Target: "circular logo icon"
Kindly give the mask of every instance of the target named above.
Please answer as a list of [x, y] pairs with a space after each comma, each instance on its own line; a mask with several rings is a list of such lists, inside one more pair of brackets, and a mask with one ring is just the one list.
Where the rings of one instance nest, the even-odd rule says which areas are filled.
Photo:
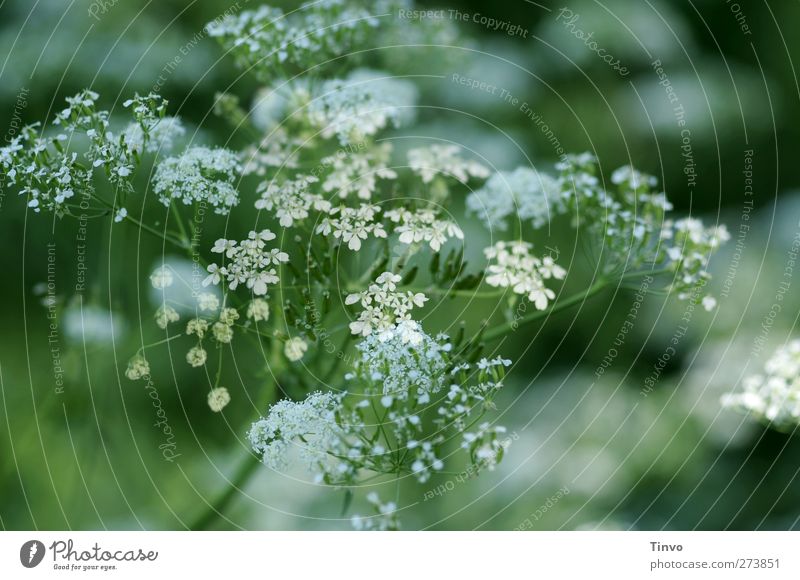
[[40, 564], [45, 555], [45, 547], [43, 543], [37, 540], [30, 540], [23, 544], [20, 550], [20, 560], [23, 566], [27, 568], [33, 568]]

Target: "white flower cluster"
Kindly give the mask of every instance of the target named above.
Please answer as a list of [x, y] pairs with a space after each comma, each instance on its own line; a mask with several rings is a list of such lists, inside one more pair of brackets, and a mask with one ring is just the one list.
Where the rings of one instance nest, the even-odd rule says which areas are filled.
[[455, 145], [436, 145], [408, 150], [408, 166], [421, 178], [424, 183], [430, 183], [437, 176], [456, 180], [462, 183], [467, 183], [471, 177], [478, 178], [486, 178], [490, 175], [488, 168], [474, 160], [461, 158], [461, 147]]
[[343, 145], [358, 143], [390, 125], [398, 127], [414, 119], [414, 107], [417, 98], [415, 86], [407, 81], [390, 78], [383, 73], [366, 70], [356, 70], [346, 79], [329, 80], [323, 83], [308, 107], [307, 114], [309, 122], [321, 131], [322, 137], [329, 138], [335, 135]]
[[529, 221], [534, 229], [538, 229], [550, 223], [553, 217], [564, 212], [564, 205], [558, 181], [550, 176], [526, 167], [521, 167], [511, 172], [502, 172], [492, 175], [481, 188], [471, 193], [467, 199], [467, 209], [477, 215], [489, 229], [507, 230], [509, 217], [523, 221]]
[[242, 170], [242, 175], [252, 175], [265, 176], [270, 168], [296, 169], [299, 165], [298, 153], [304, 144], [304, 139], [297, 137], [291, 137], [286, 128], [282, 127], [276, 129], [268, 136], [262, 139], [258, 146], [250, 145], [242, 152], [243, 165]]
[[315, 230], [319, 234], [326, 236], [332, 235], [346, 243], [349, 249], [355, 251], [361, 250], [362, 241], [367, 240], [369, 236], [376, 238], [387, 238], [387, 233], [380, 221], [375, 220], [381, 209], [376, 205], [370, 204], [362, 204], [355, 208], [343, 206], [333, 207], [328, 211], [328, 215], [321, 220]]
[[173, 200], [178, 200], [188, 206], [200, 201], [204, 201], [214, 207], [215, 213], [226, 215], [238, 202], [238, 195], [234, 183], [243, 170], [237, 154], [224, 148], [211, 149], [200, 145], [188, 149], [178, 156], [168, 158], [159, 163], [153, 179], [154, 190], [161, 202], [168, 207]]
[[253, 423], [248, 435], [252, 447], [262, 458], [264, 464], [272, 469], [281, 470], [288, 468], [290, 451], [296, 449], [309, 470], [315, 473], [317, 482], [336, 484], [356, 475], [346, 458], [349, 452], [347, 441], [348, 434], [337, 420], [337, 412], [341, 406], [342, 396], [329, 393], [314, 392], [301, 402], [282, 400], [271, 407], [267, 416]]
[[[410, 474], [420, 482], [428, 481], [433, 474], [444, 469], [446, 459], [454, 454], [447, 446], [455, 440], [477, 466], [490, 468], [500, 461], [508, 442], [501, 439], [505, 429], [479, 420], [494, 407], [492, 399], [500, 387], [510, 361], [499, 358], [479, 361], [475, 368], [465, 362], [454, 367], [449, 355], [452, 347], [445, 335], [433, 339], [417, 326], [421, 339], [414, 344], [405, 342], [399, 327], [387, 333], [383, 338], [371, 337], [357, 346], [361, 357], [346, 378], [349, 382], [347, 394], [313, 393], [301, 402], [282, 401], [273, 406], [266, 417], [253, 424], [249, 437], [254, 449], [262, 456], [265, 464], [276, 469], [286, 469], [291, 450], [296, 447], [317, 481], [335, 485], [354, 485], [361, 471], [368, 470], [380, 474]], [[469, 426], [478, 424], [477, 430], [471, 431]]]
[[124, 131], [123, 138], [129, 148], [139, 154], [144, 152], [153, 153], [169, 152], [173, 149], [175, 142], [185, 134], [185, 129], [178, 117], [165, 117], [155, 121], [146, 128], [140, 123], [130, 123]]
[[319, 180], [314, 176], [301, 176], [295, 179], [278, 183], [274, 180], [264, 182], [257, 188], [262, 197], [254, 203], [257, 209], [272, 211], [279, 220], [280, 225], [284, 227], [291, 227], [296, 222], [301, 222], [307, 218], [310, 210], [329, 212], [332, 208], [332, 204], [320, 195], [309, 192], [309, 186]]
[[783, 431], [794, 431], [800, 424], [800, 340], [796, 339], [777, 349], [771, 358], [765, 363], [763, 375], [750, 376], [744, 381], [743, 392], [722, 396], [722, 405], [750, 414], [757, 420]]
[[566, 270], [556, 264], [553, 258], [549, 256], [541, 258], [535, 256], [531, 253], [532, 245], [524, 241], [508, 242], [501, 241], [483, 250], [490, 263], [486, 270], [485, 281], [493, 287], [510, 288], [517, 294], [524, 295], [533, 303], [538, 310], [546, 310], [549, 300], [555, 299], [555, 293], [545, 286], [545, 279], [564, 279], [566, 275]]
[[393, 502], [382, 502], [376, 492], [370, 492], [366, 498], [373, 509], [375, 515], [367, 516], [354, 515], [351, 519], [351, 524], [355, 530], [362, 531], [395, 531], [399, 529], [399, 523], [397, 515], [397, 505]]
[[[102, 167], [108, 179], [122, 195], [133, 192], [131, 178], [134, 167], [139, 163], [138, 153], [143, 149], [148, 150], [154, 129], [159, 125], [166, 109], [166, 101], [153, 94], [143, 97], [138, 96], [126, 102], [124, 106], [132, 106], [139, 134], [138, 148], [126, 139], [127, 132], [116, 136], [109, 128], [109, 111], [98, 110], [95, 104], [100, 95], [92, 91], [86, 90], [66, 99], [68, 107], [56, 114], [54, 124], [64, 127], [64, 132], [49, 136], [39, 135], [39, 123], [24, 127], [0, 149], [0, 173], [3, 177], [5, 186], [19, 186], [19, 194], [27, 198], [29, 207], [38, 213], [43, 208], [60, 216], [69, 213], [67, 205], [75, 196], [88, 197], [94, 195], [93, 170]], [[71, 143], [81, 141], [72, 139], [77, 133], [81, 133], [89, 140], [89, 149], [84, 153], [89, 162], [89, 168], [82, 164], [78, 152], [69, 150]], [[118, 209], [116, 216], [123, 220], [126, 213]]]
[[[707, 270], [711, 255], [724, 243], [730, 239], [730, 234], [724, 225], [706, 227], [700, 220], [693, 218], [685, 218], [673, 222], [669, 220], [665, 221], [662, 232], [662, 238], [665, 242], [665, 266], [675, 272], [672, 287], [677, 292], [680, 299], [691, 299], [699, 286], [704, 286], [710, 275]], [[708, 310], [712, 310], [717, 302], [713, 297], [706, 295], [703, 299], [703, 305]]]
[[450, 239], [464, 240], [463, 231], [451, 221], [439, 219], [434, 211], [429, 209], [421, 209], [413, 212], [403, 208], [399, 208], [385, 212], [385, 216], [393, 222], [399, 224], [394, 231], [399, 234], [399, 242], [406, 244], [412, 244], [427, 243], [434, 252], [439, 252], [442, 246]]
[[322, 160], [322, 164], [331, 168], [322, 185], [325, 192], [333, 192], [344, 200], [355, 193], [361, 200], [370, 200], [376, 189], [378, 179], [396, 179], [397, 173], [386, 166], [393, 150], [390, 143], [383, 143], [372, 147], [362, 152], [347, 152], [343, 150]]
[[269, 285], [278, 283], [279, 279], [276, 267], [288, 261], [289, 257], [286, 253], [276, 248], [266, 249], [266, 242], [274, 240], [276, 236], [269, 230], [264, 230], [260, 232], [252, 231], [248, 234], [248, 239], [239, 242], [225, 239], [218, 239], [211, 251], [215, 253], [224, 254], [228, 261], [223, 267], [213, 263], [206, 268], [209, 274], [203, 281], [204, 286], [220, 284], [223, 280], [227, 283], [230, 290], [235, 291], [239, 284], [243, 284], [257, 296], [267, 295]]
[[[450, 352], [451, 345], [440, 340], [435, 340], [420, 330], [419, 324], [413, 321], [402, 321], [396, 328], [380, 333], [371, 333], [356, 346], [361, 356], [355, 364], [355, 375], [366, 381], [372, 381], [382, 386], [381, 395], [405, 399], [409, 392], [422, 396], [440, 391], [446, 385], [446, 378], [444, 374], [447, 369], [446, 353]], [[413, 333], [418, 340], [409, 340], [409, 333]]]
[[[356, 320], [350, 323], [351, 332], [356, 335], [367, 336], [375, 332], [384, 338], [390, 337], [400, 324], [411, 320], [410, 312], [414, 307], [423, 307], [428, 298], [424, 294], [397, 290], [397, 284], [402, 280], [401, 276], [384, 271], [365, 291], [351, 294], [346, 297], [345, 303], [349, 305], [360, 303], [363, 309]], [[404, 325], [401, 329], [401, 335], [404, 342], [409, 342], [414, 345], [418, 344], [423, 338], [414, 325]]]
[[232, 54], [240, 67], [245, 70], [253, 70], [261, 80], [269, 80], [288, 67], [303, 70], [346, 54], [363, 44], [374, 34], [381, 21], [376, 15], [387, 13], [373, 7], [369, 10], [353, 0], [318, 0], [304, 4], [286, 15], [278, 8], [262, 6], [253, 11], [243, 11], [238, 14], [230, 14], [207, 25], [206, 30], [210, 36], [218, 38], [226, 52]]

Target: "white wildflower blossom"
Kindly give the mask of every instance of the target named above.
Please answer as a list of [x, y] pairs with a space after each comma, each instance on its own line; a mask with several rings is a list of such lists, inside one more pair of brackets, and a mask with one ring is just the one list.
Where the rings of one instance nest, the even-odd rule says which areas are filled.
[[150, 365], [144, 357], [138, 355], [129, 360], [125, 374], [128, 379], [133, 380], [138, 380], [150, 375]]
[[393, 502], [382, 502], [377, 493], [372, 492], [367, 495], [367, 500], [373, 509], [374, 514], [370, 516], [366, 516], [354, 515], [351, 519], [351, 524], [355, 530], [362, 531], [391, 531], [398, 530], [400, 527], [397, 515], [397, 505]]
[[394, 170], [387, 167], [392, 148], [390, 143], [382, 143], [362, 152], [350, 152], [343, 150], [322, 160], [323, 165], [332, 169], [323, 181], [322, 186], [325, 192], [335, 192], [338, 197], [345, 199], [353, 194], [364, 200], [370, 200], [376, 189], [378, 179], [394, 179], [398, 176]]
[[526, 295], [539, 311], [548, 307], [548, 301], [555, 299], [555, 293], [545, 286], [544, 279], [564, 279], [567, 271], [557, 265], [551, 257], [539, 258], [531, 253], [532, 245], [523, 241], [509, 242], [501, 241], [483, 250], [490, 263], [486, 271], [486, 283], [492, 286], [512, 289], [514, 293]]
[[156, 312], [155, 316], [156, 324], [162, 329], [166, 329], [170, 323], [176, 322], [180, 319], [180, 315], [171, 305], [163, 304]]
[[345, 480], [354, 474], [351, 467], [336, 456], [347, 456], [346, 433], [336, 420], [337, 410], [341, 403], [341, 397], [330, 393], [314, 392], [301, 402], [283, 400], [272, 406], [267, 416], [253, 423], [248, 435], [252, 448], [262, 456], [263, 463], [270, 468], [280, 470], [288, 467], [290, 450], [297, 449], [301, 458], [310, 470], [317, 474], [317, 480], [333, 483]]
[[535, 230], [549, 224], [553, 217], [565, 211], [558, 182], [550, 176], [525, 167], [521, 167], [511, 172], [497, 173], [491, 176], [481, 188], [471, 193], [467, 199], [467, 209], [480, 217], [487, 227], [507, 231], [509, 217], [517, 217], [522, 221], [529, 221]]
[[[423, 307], [427, 299], [424, 294], [420, 293], [397, 291], [397, 284], [402, 280], [401, 276], [384, 271], [365, 291], [348, 295], [345, 301], [347, 305], [359, 303], [363, 309], [358, 318], [350, 324], [351, 333], [367, 337], [375, 331], [383, 337], [391, 337], [393, 332], [397, 329], [399, 324], [410, 319], [411, 310], [416, 307]], [[422, 339], [421, 334], [406, 331], [403, 335], [404, 340], [413, 344], [419, 343]]]
[[186, 357], [187, 362], [193, 367], [199, 367], [204, 365], [207, 359], [207, 354], [206, 350], [201, 347], [203, 346], [194, 346], [187, 352]]
[[191, 205], [202, 200], [214, 207], [215, 213], [226, 215], [238, 202], [238, 193], [234, 185], [237, 178], [243, 171], [237, 154], [226, 149], [212, 149], [198, 146], [189, 148], [179, 156], [168, 158], [159, 163], [154, 175], [153, 182], [154, 191], [162, 203], [167, 206], [175, 199], [186, 205]]
[[370, 204], [362, 204], [355, 208], [341, 206], [332, 208], [320, 222], [315, 231], [324, 236], [332, 235], [347, 244], [348, 248], [354, 251], [360, 250], [362, 243], [371, 236], [375, 238], [387, 238], [387, 233], [382, 224], [375, 219], [380, 210], [378, 206]]
[[412, 149], [408, 152], [408, 160], [409, 166], [415, 173], [419, 175], [424, 183], [429, 183], [438, 175], [456, 180], [462, 183], [467, 183], [470, 178], [487, 178], [489, 174], [489, 169], [475, 160], [463, 159], [460, 155], [462, 150], [459, 146], [450, 144], [446, 145], [435, 144], [427, 147]]
[[299, 165], [298, 156], [302, 147], [307, 145], [301, 137], [290, 137], [289, 132], [283, 127], [278, 127], [267, 136], [262, 139], [258, 146], [251, 145], [244, 149], [241, 157], [243, 161], [242, 175], [253, 175], [264, 176], [270, 168], [296, 169]]
[[114, 221], [115, 223], [119, 223], [121, 222], [127, 217], [128, 213], [127, 209], [123, 207], [120, 207], [116, 212], [114, 216]]
[[198, 308], [202, 311], [216, 312], [219, 307], [219, 300], [215, 294], [208, 292], [200, 292], [197, 297], [197, 302]]
[[273, 212], [282, 227], [291, 227], [296, 222], [301, 222], [308, 217], [311, 210], [323, 212], [330, 212], [332, 205], [325, 199], [321, 195], [310, 193], [309, 186], [319, 180], [314, 176], [303, 176], [279, 183], [274, 180], [262, 183], [257, 190], [262, 196], [254, 203], [257, 209]]
[[173, 285], [174, 281], [174, 277], [171, 268], [166, 265], [162, 265], [155, 269], [150, 276], [150, 280], [154, 289], [164, 289]]
[[395, 228], [395, 232], [399, 234], [399, 242], [407, 244], [427, 243], [434, 252], [440, 251], [443, 244], [450, 239], [464, 239], [463, 231], [451, 221], [439, 219], [434, 211], [429, 209], [421, 209], [414, 212], [401, 208], [385, 212], [384, 216], [399, 225]]
[[246, 313], [247, 317], [257, 322], [265, 321], [269, 319], [269, 312], [270, 314], [269, 304], [265, 299], [257, 298], [251, 301], [248, 305]]
[[289, 361], [296, 362], [302, 359], [308, 348], [306, 341], [299, 337], [294, 337], [287, 340], [284, 346], [284, 353]]
[[757, 420], [783, 431], [791, 431], [800, 426], [800, 340], [796, 339], [777, 349], [764, 366], [764, 373], [748, 377], [744, 382], [742, 392], [722, 396], [722, 402], [724, 406], [748, 413]]
[[323, 83], [318, 93], [308, 106], [307, 116], [312, 125], [320, 129], [322, 136], [326, 138], [337, 136], [342, 144], [357, 143], [391, 125], [398, 127], [413, 119], [415, 102], [417, 97], [414, 85], [404, 80], [393, 79], [385, 73], [379, 73], [375, 71], [360, 70], [353, 72], [346, 80], [331, 80]]
[[211, 390], [208, 395], [207, 400], [209, 408], [216, 413], [221, 412], [230, 402], [231, 398], [228, 390], [224, 387], [219, 387]]
[[234, 332], [232, 326], [221, 321], [217, 321], [212, 326], [212, 332], [214, 339], [218, 342], [225, 344], [229, 344], [232, 340]]
[[247, 239], [240, 242], [218, 238], [211, 252], [224, 254], [228, 262], [222, 266], [212, 263], [207, 268], [209, 274], [203, 281], [204, 286], [227, 282], [229, 290], [236, 290], [239, 284], [243, 284], [257, 296], [267, 295], [268, 286], [279, 282], [277, 271], [273, 266], [277, 266], [288, 261], [288, 254], [277, 249], [266, 249], [266, 242], [275, 239], [276, 235], [269, 230], [264, 230], [260, 232], [251, 231]]
[[140, 154], [144, 152], [153, 153], [153, 152], [166, 153], [172, 150], [176, 141], [185, 135], [185, 129], [178, 117], [165, 117], [153, 121], [151, 125], [147, 127], [147, 133], [140, 123], [130, 123], [123, 133], [123, 139], [130, 149]]
[[200, 318], [193, 318], [188, 321], [186, 329], [186, 335], [194, 335], [201, 339], [203, 338], [208, 328], [209, 324], [207, 320]]

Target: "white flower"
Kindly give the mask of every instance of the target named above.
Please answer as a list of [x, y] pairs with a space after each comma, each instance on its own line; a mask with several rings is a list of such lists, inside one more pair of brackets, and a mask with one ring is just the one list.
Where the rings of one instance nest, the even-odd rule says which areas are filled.
[[764, 366], [765, 375], [749, 376], [744, 382], [742, 392], [723, 396], [721, 401], [724, 406], [752, 414], [755, 419], [784, 431], [795, 430], [800, 424], [800, 340], [792, 340], [788, 344], [777, 349]]
[[195, 318], [188, 321], [186, 331], [186, 335], [195, 335], [202, 340], [208, 328], [208, 321], [204, 319], [200, 318]]
[[199, 367], [204, 365], [207, 359], [207, 352], [200, 346], [194, 346], [187, 352], [186, 359], [189, 364], [193, 367]]
[[208, 311], [215, 312], [219, 307], [219, 300], [216, 295], [209, 292], [203, 292], [198, 294], [197, 298], [198, 308], [202, 311]]
[[322, 165], [333, 168], [322, 183], [324, 192], [335, 192], [340, 198], [345, 199], [354, 193], [361, 199], [369, 201], [376, 189], [378, 179], [393, 179], [397, 177], [397, 173], [386, 166], [392, 150], [390, 143], [383, 143], [372, 147], [364, 152], [352, 152], [342, 149], [335, 154], [322, 160]]
[[261, 184], [258, 189], [261, 195], [260, 199], [255, 202], [255, 208], [272, 211], [279, 220], [280, 225], [284, 227], [291, 227], [296, 222], [301, 222], [308, 217], [311, 210], [326, 212], [331, 209], [331, 204], [321, 196], [317, 194], [313, 194], [308, 191], [310, 185], [318, 181], [316, 177], [307, 176], [289, 180], [279, 184], [273, 180]]
[[549, 302], [555, 298], [555, 293], [544, 285], [544, 279], [562, 279], [566, 277], [567, 271], [557, 265], [551, 257], [539, 258], [531, 254], [532, 245], [526, 242], [500, 242], [483, 250], [490, 263], [486, 270], [486, 283], [492, 286], [512, 289], [514, 293], [526, 295], [538, 310], [545, 310]]
[[230, 290], [236, 290], [239, 284], [243, 283], [257, 296], [267, 295], [268, 286], [280, 282], [276, 269], [269, 266], [277, 266], [288, 261], [288, 254], [277, 249], [267, 249], [265, 242], [273, 240], [276, 236], [269, 229], [260, 232], [252, 231], [248, 234], [248, 239], [239, 242], [218, 238], [211, 252], [224, 254], [228, 261], [227, 265], [220, 267], [215, 262], [206, 267], [209, 274], [203, 282], [203, 286], [220, 284], [225, 279]]
[[395, 223], [399, 223], [395, 230], [399, 234], [399, 242], [409, 244], [425, 242], [429, 244], [430, 248], [436, 252], [440, 251], [443, 244], [449, 239], [463, 239], [464, 235], [461, 229], [455, 224], [449, 221], [438, 219], [434, 211], [427, 209], [423, 209], [412, 212], [402, 208], [386, 211], [385, 216]]
[[210, 391], [208, 395], [208, 405], [212, 412], [220, 412], [228, 405], [231, 399], [229, 392], [225, 387], [218, 387]]
[[471, 193], [467, 199], [467, 207], [469, 211], [479, 216], [489, 229], [494, 228], [504, 231], [508, 228], [508, 218], [517, 216], [521, 221], [529, 221], [535, 230], [549, 224], [553, 217], [564, 212], [565, 208], [558, 183], [554, 178], [526, 167], [521, 167], [509, 173], [503, 172], [492, 175], [481, 188]]
[[156, 311], [155, 318], [157, 325], [162, 329], [166, 329], [169, 323], [178, 321], [180, 318], [179, 314], [172, 306], [164, 304]]
[[285, 355], [290, 361], [295, 362], [301, 360], [308, 348], [307, 344], [301, 337], [295, 337], [290, 339], [285, 343], [284, 350]]
[[227, 344], [231, 342], [233, 337], [233, 327], [223, 322], [219, 321], [212, 324], [212, 333], [215, 340], [221, 343]]
[[[348, 306], [360, 302], [363, 309], [358, 318], [350, 324], [351, 333], [367, 337], [374, 332], [383, 333], [395, 330], [399, 324], [410, 319], [410, 313], [413, 308], [423, 306], [427, 300], [423, 293], [403, 292], [396, 290], [396, 285], [402, 278], [398, 275], [384, 271], [366, 291], [348, 295], [345, 302]], [[401, 335], [406, 342], [416, 341], [417, 336], [412, 327], [405, 327]]]
[[484, 178], [489, 177], [489, 170], [476, 161], [462, 159], [459, 155], [462, 149], [456, 145], [432, 145], [428, 147], [413, 149], [408, 152], [409, 167], [420, 176], [424, 183], [430, 183], [438, 174], [446, 178], [451, 178], [463, 183], [467, 183], [471, 177]]
[[123, 133], [124, 141], [130, 149], [140, 154], [144, 152], [154, 152], [165, 153], [171, 151], [174, 146], [174, 142], [185, 134], [185, 130], [180, 120], [176, 117], [166, 117], [154, 120], [147, 125], [147, 134], [139, 122], [129, 124]]
[[378, 206], [370, 204], [361, 204], [358, 208], [353, 208], [344, 206], [333, 208], [328, 212], [328, 217], [322, 219], [316, 229], [316, 233], [326, 236], [333, 234], [334, 238], [340, 238], [351, 250], [356, 251], [360, 250], [363, 241], [368, 239], [370, 235], [376, 238], [386, 238], [387, 234], [381, 223], [374, 220], [380, 210]]
[[320, 129], [323, 137], [328, 138], [336, 135], [342, 144], [357, 143], [385, 128], [391, 124], [397, 127], [413, 119], [417, 95], [414, 85], [408, 81], [391, 78], [388, 74], [365, 70], [356, 70], [345, 80], [332, 80], [324, 82], [308, 107], [307, 113], [310, 122]]
[[174, 277], [170, 267], [163, 265], [155, 269], [151, 275], [150, 280], [153, 287], [157, 289], [163, 289], [171, 286], [174, 282]]
[[138, 380], [149, 375], [150, 373], [150, 369], [149, 364], [145, 358], [141, 356], [136, 356], [129, 361], [125, 374], [128, 379], [133, 380]]
[[168, 207], [173, 200], [178, 200], [187, 206], [203, 200], [214, 207], [215, 214], [227, 214], [238, 202], [238, 194], [234, 186], [235, 181], [242, 170], [237, 154], [226, 149], [211, 149], [204, 147], [191, 147], [179, 156], [166, 158], [158, 165], [153, 178], [154, 191], [162, 203]]
[[114, 218], [114, 222], [118, 223], [121, 222], [127, 217], [128, 213], [126, 208], [122, 207], [123, 208], [119, 208], [115, 214]]
[[702, 300], [702, 304], [703, 308], [707, 311], [711, 311], [715, 309], [717, 304], [717, 300], [711, 296], [705, 296]]
[[257, 322], [269, 320], [269, 303], [263, 299], [257, 298], [249, 302], [247, 309], [247, 317]]

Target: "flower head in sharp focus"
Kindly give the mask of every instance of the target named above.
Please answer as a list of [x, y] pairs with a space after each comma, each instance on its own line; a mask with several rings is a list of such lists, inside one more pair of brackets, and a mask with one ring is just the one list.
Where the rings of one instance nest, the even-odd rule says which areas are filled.
[[470, 178], [488, 178], [489, 170], [477, 161], [462, 158], [460, 154], [462, 150], [458, 145], [443, 145], [435, 144], [427, 147], [412, 149], [408, 152], [408, 163], [413, 172], [419, 175], [424, 183], [430, 183], [436, 177], [440, 175], [446, 178], [451, 178], [466, 184]]
[[544, 285], [546, 279], [565, 279], [567, 271], [556, 264], [553, 258], [548, 256], [543, 258], [536, 257], [531, 253], [532, 245], [524, 241], [506, 242], [501, 241], [483, 250], [489, 262], [486, 272], [486, 283], [492, 286], [512, 289], [514, 293], [526, 296], [535, 306], [539, 310], [547, 309], [548, 301], [555, 299], [555, 293]]
[[385, 212], [385, 217], [397, 224], [395, 232], [399, 234], [399, 241], [404, 244], [427, 243], [434, 252], [439, 252], [443, 244], [453, 238], [463, 240], [464, 236], [463, 231], [451, 221], [439, 219], [434, 211], [429, 209], [421, 209], [414, 212], [400, 208]]
[[363, 203], [356, 207], [338, 206], [330, 209], [327, 216], [322, 218], [314, 231], [324, 236], [332, 235], [346, 244], [350, 250], [357, 251], [361, 249], [362, 243], [371, 236], [375, 238], [387, 238], [387, 233], [380, 221], [375, 221], [381, 209], [376, 205]]
[[728, 394], [722, 397], [723, 406], [747, 413], [757, 420], [783, 431], [791, 431], [800, 426], [800, 340], [796, 339], [777, 349], [764, 366], [764, 373], [748, 377], [743, 384], [743, 390], [738, 393]]
[[[348, 295], [344, 303], [350, 305], [359, 303], [363, 309], [356, 320], [350, 323], [351, 333], [367, 337], [375, 331], [383, 337], [390, 337], [400, 323], [411, 320], [411, 312], [414, 307], [423, 307], [428, 298], [424, 294], [397, 290], [397, 284], [402, 280], [401, 276], [384, 271], [365, 291]], [[418, 344], [422, 339], [422, 335], [407, 327], [403, 337], [403, 341]]]
[[278, 284], [279, 278], [276, 268], [289, 260], [288, 254], [276, 248], [268, 249], [266, 242], [276, 239], [276, 235], [269, 230], [264, 230], [260, 232], [251, 231], [247, 239], [239, 242], [225, 239], [218, 239], [211, 251], [225, 256], [226, 262], [222, 267], [213, 262], [207, 268], [209, 274], [203, 282], [204, 286], [226, 282], [230, 290], [235, 291], [240, 284], [244, 284], [255, 296], [262, 296], [267, 294], [269, 285]]
[[180, 155], [163, 160], [156, 169], [153, 180], [154, 190], [161, 202], [168, 207], [174, 199], [186, 205], [203, 201], [214, 207], [215, 213], [226, 215], [239, 202], [238, 193], [234, 185], [237, 178], [243, 171], [237, 154], [226, 149], [212, 149], [198, 146], [189, 148]]

